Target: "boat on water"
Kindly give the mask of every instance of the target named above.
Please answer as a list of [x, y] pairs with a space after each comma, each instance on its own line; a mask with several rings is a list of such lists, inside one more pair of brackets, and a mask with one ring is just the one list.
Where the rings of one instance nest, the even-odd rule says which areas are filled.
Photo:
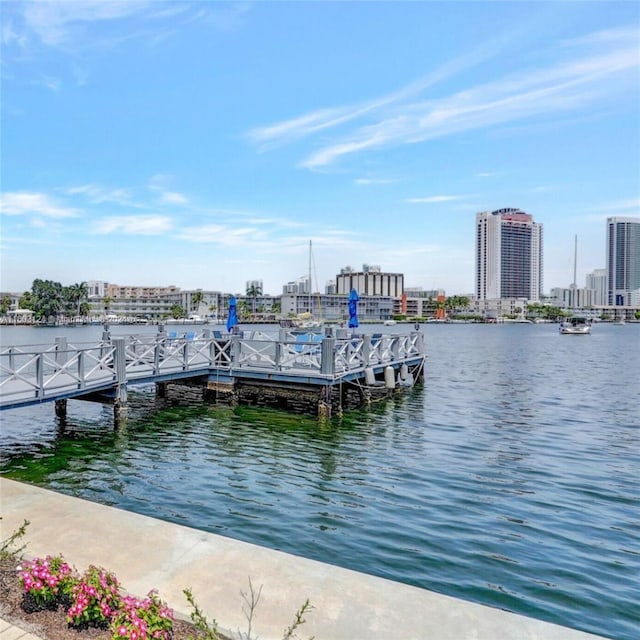
[[576, 234], [574, 244], [573, 283], [571, 287], [571, 303], [575, 314], [564, 319], [561, 323], [559, 329], [560, 335], [586, 335], [590, 334], [591, 328], [591, 321], [584, 316], [576, 315], [575, 312], [577, 306], [577, 282], [576, 278], [577, 272], [577, 236]]
[[567, 335], [586, 335], [590, 334], [591, 328], [591, 323], [587, 318], [580, 316], [572, 316], [565, 319], [560, 325], [559, 330], [560, 334]]
[[392, 319], [388, 319], [383, 322], [384, 326], [393, 326], [397, 324], [396, 320]]

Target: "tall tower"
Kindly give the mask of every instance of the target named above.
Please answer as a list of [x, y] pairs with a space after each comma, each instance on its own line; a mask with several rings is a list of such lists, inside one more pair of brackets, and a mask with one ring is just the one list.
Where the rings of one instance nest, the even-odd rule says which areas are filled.
[[609, 217], [607, 221], [607, 246], [606, 250], [607, 268], [607, 292], [608, 304], [618, 306], [631, 304], [631, 297], [634, 292], [640, 292], [640, 218], [626, 217]]
[[532, 216], [518, 209], [506, 208], [490, 212], [479, 212], [476, 216], [476, 296], [478, 300], [509, 298], [524, 298], [531, 301], [539, 301], [542, 295], [543, 279], [543, 224], [535, 223]]

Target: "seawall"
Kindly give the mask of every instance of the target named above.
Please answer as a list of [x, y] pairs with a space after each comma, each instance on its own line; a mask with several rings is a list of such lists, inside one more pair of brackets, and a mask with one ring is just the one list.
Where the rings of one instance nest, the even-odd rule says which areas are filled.
[[189, 607], [182, 590], [190, 586], [197, 602], [209, 618], [216, 618], [223, 633], [246, 631], [247, 623], [242, 612], [240, 590], [248, 591], [250, 578], [256, 590], [262, 584], [262, 594], [253, 622], [254, 634], [262, 640], [279, 640], [301, 604], [308, 598], [313, 607], [299, 633], [302, 638], [314, 636], [319, 640], [390, 640], [394, 639], [481, 640], [594, 640], [596, 636], [549, 623], [330, 565], [64, 495], [0, 477], [1, 517], [0, 539], [4, 539], [26, 519], [30, 521], [25, 540], [28, 544], [26, 553], [29, 557], [60, 553], [81, 571], [92, 563], [114, 571], [128, 592], [141, 596], [153, 588], [181, 615], [188, 616]]

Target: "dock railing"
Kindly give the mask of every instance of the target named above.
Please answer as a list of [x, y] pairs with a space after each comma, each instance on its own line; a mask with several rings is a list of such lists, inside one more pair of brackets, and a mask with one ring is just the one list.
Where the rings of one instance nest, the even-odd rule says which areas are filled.
[[166, 380], [172, 377], [205, 376], [220, 371], [232, 376], [236, 372], [272, 372], [304, 377], [312, 376], [329, 380], [372, 367], [398, 364], [424, 356], [423, 335], [418, 330], [406, 335], [353, 335], [339, 338], [320, 334], [296, 334], [282, 329], [277, 334], [259, 331], [230, 334], [205, 331], [202, 335], [188, 334], [174, 336], [161, 331], [155, 335], [127, 336], [112, 338], [106, 333], [98, 343], [71, 344], [64, 338], [57, 338], [54, 345], [11, 346], [0, 348], [0, 409], [82, 395], [123, 385]]

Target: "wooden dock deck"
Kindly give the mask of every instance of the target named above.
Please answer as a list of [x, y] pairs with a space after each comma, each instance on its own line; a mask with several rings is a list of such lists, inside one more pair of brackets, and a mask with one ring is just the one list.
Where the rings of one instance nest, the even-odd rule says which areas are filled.
[[104, 337], [99, 342], [74, 344], [57, 337], [54, 344], [3, 347], [0, 351], [0, 411], [47, 402], [55, 402], [59, 413], [67, 406], [63, 402], [72, 398], [113, 403], [120, 413], [126, 406], [128, 385], [155, 383], [161, 396], [166, 396], [167, 385], [183, 385], [201, 389], [204, 397], [227, 398], [234, 402], [250, 401], [261, 395], [274, 397], [274, 405], [286, 408], [294, 397], [285, 390], [305, 390], [331, 413], [332, 407], [342, 410], [344, 397], [336, 397], [335, 387], [351, 384], [364, 391], [375, 388], [393, 389], [401, 373], [400, 385], [409, 377], [421, 377], [425, 354], [423, 333], [414, 330], [405, 335], [349, 334], [342, 330], [302, 334], [283, 329], [275, 332], [247, 331], [237, 334], [205, 331], [201, 334], [189, 333], [177, 336], [161, 329], [155, 336]]

